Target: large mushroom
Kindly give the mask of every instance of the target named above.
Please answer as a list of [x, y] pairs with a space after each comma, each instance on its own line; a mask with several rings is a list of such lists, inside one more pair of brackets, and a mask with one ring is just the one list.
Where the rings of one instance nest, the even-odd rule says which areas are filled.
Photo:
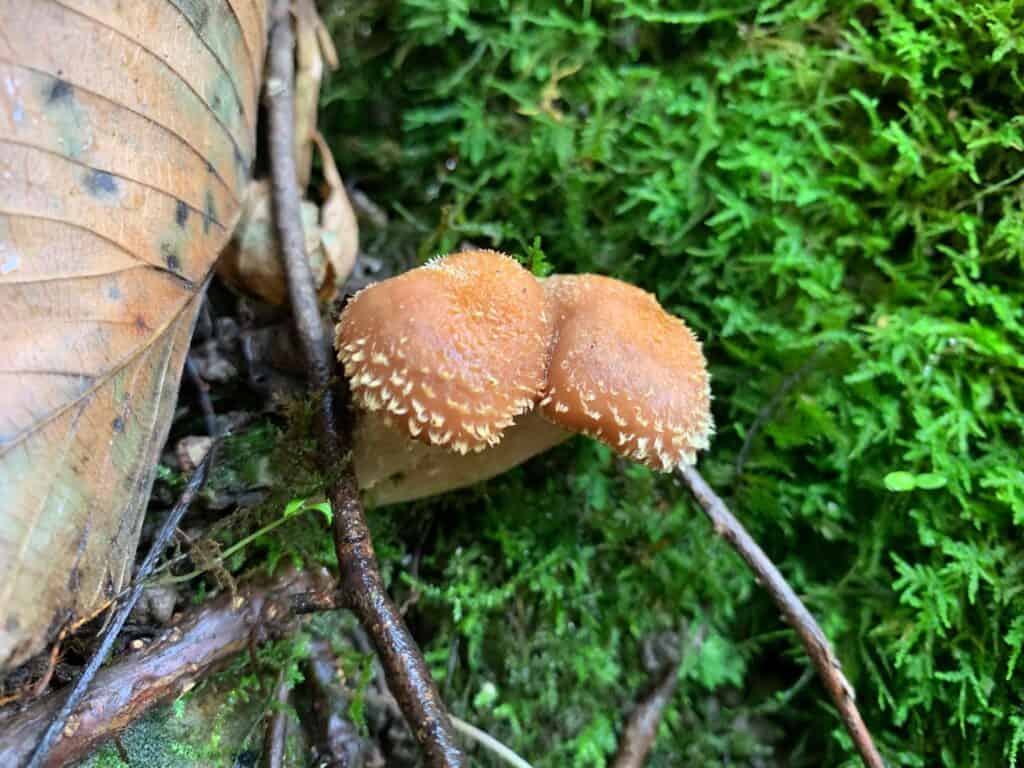
[[475, 250], [436, 259], [425, 266], [362, 290], [347, 305], [337, 327], [336, 344], [359, 409], [353, 461], [359, 483], [371, 504], [387, 504], [431, 495], [493, 477], [579, 432], [602, 440], [619, 454], [663, 472], [694, 461], [696, 451], [706, 448], [712, 428], [708, 377], [700, 344], [682, 321], [664, 311], [652, 295], [620, 281], [595, 275], [556, 275], [541, 282], [503, 253]]
[[[866, 764], [883, 765], [854, 702], [853, 691], [820, 627], [770, 560], [692, 466], [698, 451], [707, 447], [712, 430], [709, 378], [699, 341], [682, 321], [666, 312], [652, 295], [620, 281], [595, 275], [562, 275], [549, 278], [543, 285], [491, 252], [443, 258], [430, 267], [449, 276], [444, 279], [413, 274], [395, 295], [408, 301], [396, 314], [386, 286], [356, 314], [343, 315], [338, 334], [340, 354], [355, 387], [369, 387], [356, 400], [371, 408], [356, 433], [355, 461], [356, 477], [371, 503], [388, 503], [437, 493], [488, 478], [559, 442], [572, 432], [586, 433], [606, 443], [618, 454], [663, 472], [678, 470], [720, 534], [724, 535], [768, 589], [807, 649]], [[406, 351], [407, 338], [390, 339], [364, 336], [376, 312], [391, 330], [416, 327], [419, 333], [416, 357], [426, 375], [433, 371], [432, 361], [444, 360], [453, 397], [483, 398], [478, 382], [486, 379], [507, 406], [481, 436], [479, 426], [468, 431], [475, 454], [445, 438], [411, 451], [408, 436], [421, 437], [420, 420], [389, 425], [376, 417], [384, 404], [390, 414], [404, 416], [405, 402], [377, 395], [383, 371], [363, 368], [360, 350], [394, 349]], [[445, 333], [463, 333], [470, 326], [489, 330], [492, 343], [510, 342], [508, 347], [488, 348], [482, 338], [456, 345]], [[509, 304], [509, 292], [523, 302]], [[389, 308], [400, 318], [386, 317]]]

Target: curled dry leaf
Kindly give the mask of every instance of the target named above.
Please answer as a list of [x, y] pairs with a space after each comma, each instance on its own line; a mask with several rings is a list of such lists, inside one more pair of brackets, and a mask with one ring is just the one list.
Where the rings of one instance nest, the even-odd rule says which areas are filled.
[[295, 104], [295, 144], [297, 171], [300, 188], [305, 188], [309, 183], [312, 166], [314, 140], [316, 136], [320, 89], [326, 64], [332, 71], [338, 68], [338, 56], [324, 24], [317, 11], [314, 0], [294, 0], [292, 8], [295, 20], [296, 45]]
[[266, 28], [265, 0], [211, 0], [201, 3], [142, 0], [117, 4], [104, 0], [0, 0], [0, 325], [0, 616], [0, 671], [26, 660], [62, 628], [94, 616], [129, 579], [143, 513], [175, 400], [184, 359], [206, 279], [235, 222], [252, 160]]
[[[295, 0], [292, 4], [296, 36], [295, 111], [295, 152], [299, 187], [304, 189], [309, 185], [315, 145], [322, 157], [326, 191], [323, 204], [319, 209], [309, 200], [303, 202], [302, 213], [306, 252], [320, 298], [332, 301], [353, 268], [358, 247], [358, 224], [330, 150], [317, 130], [319, 97], [325, 66], [333, 70], [338, 67], [337, 53], [313, 0]], [[218, 274], [239, 290], [274, 305], [283, 305], [288, 299], [287, 281], [273, 217], [270, 183], [266, 181], [254, 181], [249, 185], [239, 225], [217, 267]]]
[[[232, 237], [217, 265], [218, 275], [240, 291], [275, 305], [284, 305], [288, 299], [287, 279], [281, 256], [273, 216], [270, 181], [260, 180], [250, 183], [244, 206], [244, 211]], [[322, 289], [327, 279], [327, 265], [321, 241], [317, 206], [305, 200], [302, 206], [302, 213], [306, 251], [317, 287]]]
[[323, 137], [317, 131], [314, 135], [314, 140], [320, 152], [327, 193], [320, 210], [320, 238], [329, 269], [328, 281], [333, 287], [331, 298], [340, 290], [353, 270], [358, 252], [359, 236], [357, 219], [330, 149]]
[[[353, 269], [358, 251], [358, 223], [330, 149], [320, 133], [314, 133], [313, 140], [321, 155], [326, 191], [324, 202], [319, 209], [310, 201], [302, 201], [302, 213], [306, 253], [320, 297], [326, 301], [333, 300]], [[276, 306], [288, 301], [287, 281], [273, 217], [271, 189], [268, 180], [250, 182], [239, 223], [217, 266], [218, 274], [237, 289]]]

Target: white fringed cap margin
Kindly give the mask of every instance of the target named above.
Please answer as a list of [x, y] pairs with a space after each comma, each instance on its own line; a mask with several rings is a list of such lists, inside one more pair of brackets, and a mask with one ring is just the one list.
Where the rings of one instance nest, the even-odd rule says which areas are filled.
[[600, 275], [554, 275], [543, 282], [554, 327], [548, 374], [548, 384], [541, 403], [543, 415], [561, 427], [599, 439], [622, 456], [664, 472], [696, 461], [696, 452], [707, 448], [713, 428], [709, 379], [701, 344], [682, 320], [666, 312], [653, 295], [624, 282]]
[[337, 326], [335, 345], [357, 404], [368, 411], [383, 411], [391, 422], [416, 439], [464, 454], [498, 444], [503, 430], [540, 398], [544, 386], [547, 349], [552, 330], [546, 310], [544, 290], [536, 278], [511, 257], [493, 250], [470, 250], [438, 258], [419, 268], [370, 286], [356, 294], [344, 309]]

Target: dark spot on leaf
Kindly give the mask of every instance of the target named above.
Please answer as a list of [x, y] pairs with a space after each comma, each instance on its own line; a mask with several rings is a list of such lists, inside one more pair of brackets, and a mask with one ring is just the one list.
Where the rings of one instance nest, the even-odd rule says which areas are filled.
[[70, 98], [73, 93], [73, 88], [67, 81], [57, 78], [54, 82], [47, 96], [47, 102], [52, 104]]
[[236, 144], [233, 149], [233, 157], [237, 170], [243, 175], [248, 175], [248, 162], [241, 152], [238, 146]]
[[114, 419], [112, 423], [112, 427], [115, 433], [123, 433], [125, 426], [124, 420], [120, 415]]
[[93, 195], [98, 197], [111, 196], [116, 195], [118, 191], [118, 183], [114, 176], [108, 173], [94, 169], [87, 172], [84, 181], [85, 188]]
[[113, 596], [115, 592], [113, 579], [108, 569], [106, 576], [104, 584], [104, 593], [105, 597], [109, 598]]
[[20, 627], [20, 623], [16, 616], [11, 615], [7, 617], [5, 624], [5, 628], [7, 632], [16, 632]]
[[163, 241], [160, 246], [161, 254], [168, 269], [175, 272], [180, 270], [181, 264], [179, 256], [176, 247], [172, 244]]
[[214, 200], [211, 192], [208, 189], [205, 196], [204, 215], [203, 228], [204, 234], [209, 234], [210, 228], [212, 223], [217, 222], [217, 213]]
[[210, 12], [209, 6], [204, 2], [196, 2], [192, 0], [188, 4], [191, 8], [191, 14], [195, 25], [198, 31], [202, 31], [206, 26], [209, 20]]
[[175, 209], [175, 221], [180, 228], [184, 228], [187, 222], [189, 214], [189, 206], [183, 201], [178, 199]]
[[149, 327], [144, 318], [141, 314], [137, 314], [135, 318], [134, 324], [136, 329], [141, 332], [148, 331]]

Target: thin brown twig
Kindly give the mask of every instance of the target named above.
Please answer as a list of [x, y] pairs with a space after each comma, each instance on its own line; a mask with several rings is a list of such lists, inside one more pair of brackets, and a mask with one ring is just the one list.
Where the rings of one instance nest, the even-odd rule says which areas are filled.
[[33, 698], [40, 696], [47, 690], [57, 666], [63, 642], [69, 630], [66, 626], [59, 634], [54, 643], [48, 659], [47, 668], [44, 673], [36, 683], [31, 687], [31, 694]]
[[[69, 627], [65, 626], [58, 633], [53, 643], [46, 663], [46, 667], [34, 682], [30, 681], [14, 683], [12, 694], [0, 696], [0, 710], [6, 707], [24, 699], [34, 699], [44, 694], [48, 688], [57, 667], [64, 640], [68, 633]], [[34, 675], [34, 670], [26, 675], [28, 676]], [[27, 664], [22, 670], [27, 669]]]
[[271, 177], [275, 220], [282, 254], [285, 262], [292, 313], [306, 362], [311, 386], [314, 390], [327, 390], [331, 367], [315, 286], [305, 250], [305, 240], [301, 214], [302, 192], [299, 187], [294, 149], [294, 56], [295, 40], [291, 17], [289, 0], [274, 0], [266, 88], [268, 104], [269, 130], [268, 139], [272, 172]]
[[678, 662], [666, 666], [660, 673], [657, 683], [644, 697], [639, 700], [626, 722], [616, 755], [611, 765], [612, 768], [642, 768], [655, 740], [665, 708], [671, 699], [677, 685], [679, 666]]
[[711, 521], [716, 533], [724, 538], [742, 558], [774, 600], [786, 620], [795, 630], [833, 701], [865, 765], [871, 768], [884, 768], [884, 763], [877, 749], [856, 705], [854, 689], [842, 672], [841, 665], [824, 633], [814, 618], [774, 564], [715, 492], [709, 486], [694, 466], [685, 466], [679, 469], [679, 474]]
[[209, 385], [201, 376], [191, 355], [186, 356], [185, 370], [196, 391], [197, 399], [204, 421], [204, 425], [208, 435], [215, 438], [219, 432], [217, 417], [209, 392]]
[[456, 742], [453, 728], [421, 653], [385, 589], [372, 544], [349, 459], [348, 428], [339, 433], [336, 425], [333, 393], [330, 388], [333, 360], [328, 354], [315, 288], [305, 253], [294, 147], [294, 38], [288, 0], [275, 0], [273, 7], [267, 85], [272, 186], [276, 223], [286, 268], [295, 323], [305, 355], [310, 387], [318, 396], [318, 433], [322, 466], [332, 480], [327, 494], [333, 509], [333, 536], [339, 564], [339, 590], [345, 606], [354, 612], [373, 641], [390, 686], [424, 754], [427, 765], [448, 768], [464, 765], [464, 754]]
[[455, 738], [454, 730], [420, 650], [406, 627], [399, 611], [386, 592], [362, 509], [355, 477], [349, 468], [329, 489], [334, 516], [333, 528], [335, 547], [340, 565], [340, 592], [343, 602], [357, 617], [371, 639], [383, 667], [388, 686], [401, 706], [402, 711], [423, 751], [428, 765], [448, 768], [465, 765], [465, 757]]
[[273, 710], [269, 715], [265, 734], [261, 765], [265, 768], [282, 768], [285, 758], [287, 742], [288, 708], [291, 691], [291, 686], [282, 672], [275, 687], [273, 702]]
[[116, 640], [129, 615], [141, 596], [146, 581], [162, 554], [182, 517], [189, 508], [204, 484], [218, 447], [216, 439], [202, 461], [197, 467], [181, 496], [159, 530], [133, 581], [134, 585], [130, 593], [117, 609], [100, 643], [60, 709], [46, 730], [27, 764], [27, 768], [40, 768], [75, 708], [85, 696], [95, 676], [111, 651]]
[[[708, 625], [701, 625], [695, 629], [687, 627], [685, 646], [681, 652], [673, 647], [671, 654], [658, 654], [667, 657], [659, 664], [652, 675], [652, 682], [636, 703], [625, 724], [611, 768], [642, 768], [655, 742], [665, 709], [671, 700], [677, 686], [680, 667], [687, 655], [697, 653], [708, 635]], [[674, 632], [668, 636], [677, 644], [679, 638]]]
[[[142, 650], [124, 654], [97, 674], [83, 701], [62, 730], [62, 737], [53, 745], [43, 765], [47, 768], [74, 764], [161, 702], [177, 697], [248, 649], [251, 636], [262, 642], [284, 635], [293, 623], [286, 606], [289, 594], [313, 589], [318, 581], [313, 573], [282, 570], [271, 580], [252, 581], [240, 586], [237, 597], [226, 593], [186, 612]], [[0, 715], [0, 766], [20, 766], [60, 707], [64, 695], [60, 691], [37, 698], [22, 709], [11, 709]]]

